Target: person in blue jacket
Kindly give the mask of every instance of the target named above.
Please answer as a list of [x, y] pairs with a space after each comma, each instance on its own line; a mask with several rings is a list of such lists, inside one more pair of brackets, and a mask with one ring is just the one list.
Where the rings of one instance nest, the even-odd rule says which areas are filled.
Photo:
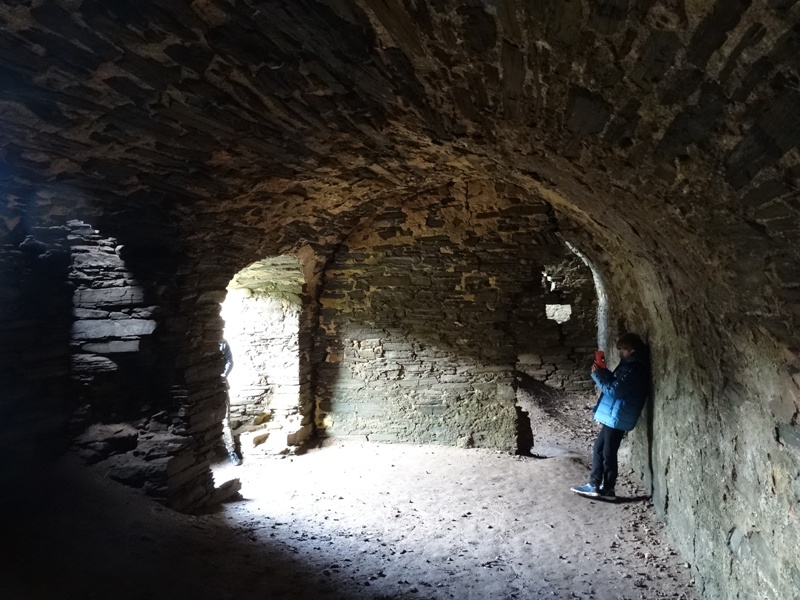
[[621, 361], [613, 373], [607, 369], [593, 363], [591, 376], [602, 392], [594, 409], [594, 417], [602, 426], [594, 444], [592, 467], [589, 484], [572, 487], [572, 491], [582, 496], [615, 500], [615, 487], [618, 471], [618, 451], [625, 434], [634, 428], [644, 407], [650, 392], [650, 368], [647, 346], [637, 334], [627, 333], [619, 338], [616, 345]]

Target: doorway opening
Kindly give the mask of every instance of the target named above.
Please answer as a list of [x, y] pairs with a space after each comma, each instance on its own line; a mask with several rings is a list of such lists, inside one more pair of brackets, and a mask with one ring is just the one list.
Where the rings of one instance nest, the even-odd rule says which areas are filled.
[[542, 265], [540, 285], [532, 286], [526, 326], [520, 328], [522, 334], [517, 336], [516, 393], [517, 427], [517, 454], [545, 457], [576, 453], [588, 444], [588, 440], [576, 439], [574, 433], [586, 431], [585, 407], [595, 388], [589, 374], [597, 342], [597, 327], [598, 305], [601, 301], [596, 274], [584, 257], [571, 244], [565, 244], [559, 253]]
[[596, 323], [598, 300], [593, 272], [571, 246], [564, 245], [560, 256], [554, 257], [542, 266], [540, 285], [531, 288], [530, 308], [525, 316], [527, 321], [523, 331], [528, 332], [535, 331], [535, 335], [524, 333], [518, 336], [517, 345], [518, 353], [516, 369], [519, 376], [524, 375], [547, 387], [559, 392], [583, 394], [594, 390], [588, 374], [596, 344]]
[[228, 285], [226, 298], [220, 307], [224, 323], [223, 337], [228, 341], [233, 357], [233, 368], [228, 377], [230, 409], [230, 426], [240, 452], [245, 460], [271, 455], [296, 453], [312, 433], [309, 356], [310, 336], [305, 335], [307, 298], [305, 283], [299, 259], [292, 256], [279, 256], [257, 261], [236, 274]]

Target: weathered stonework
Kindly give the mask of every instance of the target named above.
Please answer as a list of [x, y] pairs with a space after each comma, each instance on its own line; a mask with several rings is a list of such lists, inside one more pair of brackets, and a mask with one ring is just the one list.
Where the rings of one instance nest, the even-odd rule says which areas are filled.
[[[89, 463], [98, 463], [110, 477], [136, 487], [142, 487], [153, 496], [190, 510], [203, 506], [211, 497], [212, 491], [207, 472], [201, 465], [209, 450], [194, 455], [192, 434], [201, 437], [209, 431], [219, 434], [219, 425], [183, 419], [191, 409], [184, 405], [186, 393], [169, 382], [173, 376], [169, 369], [174, 362], [164, 357], [163, 343], [168, 339], [170, 305], [166, 307], [163, 286], [171, 277], [165, 273], [141, 272], [142, 262], [135, 252], [80, 221], [72, 221], [69, 228], [70, 268], [69, 279], [72, 289], [71, 366], [70, 373], [72, 381], [70, 433], [78, 453]], [[191, 494], [180, 494], [179, 489], [193, 489]]]
[[[794, 0], [712, 2], [545, 0], [376, 2], [371, 0], [224, 2], [45, 0], [0, 3], [0, 118], [2, 125], [0, 184], [0, 305], [3, 446], [26, 449], [13, 456], [47, 454], [69, 419], [70, 296], [67, 222], [78, 218], [132, 250], [136, 276], [147, 279], [164, 312], [151, 334], [162, 375], [152, 383], [162, 403], [147, 416], [185, 438], [187, 446], [172, 458], [153, 458], [147, 481], [177, 507], [191, 507], [209, 497], [208, 456], [219, 435], [222, 401], [219, 304], [233, 275], [258, 259], [286, 255], [305, 257], [310, 335], [327, 264], [357, 250], [352, 259], [403, 257], [402, 240], [417, 241], [401, 224], [390, 238], [353, 239], [364, 228], [391, 232], [376, 216], [422, 214], [407, 203], [442, 186], [488, 181], [521, 189], [520, 206], [533, 209], [545, 201], [561, 235], [589, 258], [607, 285], [610, 339], [627, 327], [645, 335], [653, 348], [655, 396], [644, 421], [632, 436], [633, 460], [654, 491], [654, 500], [706, 598], [785, 599], [796, 594], [800, 459], [795, 438], [800, 416], [800, 247], [800, 131], [796, 80], [800, 77], [800, 4]], [[119, 337], [115, 324], [80, 313], [81, 348], [97, 370], [111, 367], [107, 355], [143, 360], [149, 350]], [[459, 298], [453, 281], [451, 300], [492, 291], [491, 283], [478, 277]], [[437, 234], [461, 253], [460, 224], [450, 223]], [[390, 325], [403, 321], [386, 306], [377, 314]], [[418, 256], [427, 273], [439, 269], [428, 253]], [[371, 331], [347, 333], [352, 339], [386, 339]], [[490, 437], [507, 439], [507, 417]], [[475, 321], [490, 324], [494, 316], [475, 313]], [[392, 333], [404, 348], [414, 341]], [[508, 365], [502, 352], [490, 360]]]
[[370, 440], [459, 444], [514, 449], [516, 445], [514, 376], [520, 350], [547, 355], [552, 340], [537, 327], [544, 320], [543, 262], [559, 252], [560, 244], [553, 234], [553, 222], [546, 203], [518, 197], [524, 191], [474, 182], [470, 186], [447, 188], [419, 196], [417, 204], [376, 215], [367, 226], [354, 231], [326, 268], [320, 299], [320, 326], [315, 341], [317, 432], [329, 436], [359, 436]]
[[[517, 368], [520, 372], [557, 389], [580, 394], [594, 392], [594, 384], [587, 374], [593, 359], [593, 354], [598, 345], [597, 326], [597, 296], [591, 270], [582, 260], [570, 252], [568, 256], [558, 263], [544, 265], [542, 284], [544, 291], [545, 312], [538, 306], [529, 308], [529, 318], [535, 332], [536, 343], [527, 345], [518, 339], [518, 361]], [[548, 306], [569, 308], [567, 312], [559, 319], [547, 316]]]

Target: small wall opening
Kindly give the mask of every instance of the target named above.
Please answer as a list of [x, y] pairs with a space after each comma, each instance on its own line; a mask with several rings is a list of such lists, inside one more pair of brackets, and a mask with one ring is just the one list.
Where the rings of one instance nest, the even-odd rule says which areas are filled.
[[233, 357], [233, 368], [228, 377], [230, 410], [230, 426], [238, 447], [245, 459], [268, 455], [294, 453], [310, 435], [312, 430], [309, 401], [309, 375], [305, 366], [306, 343], [301, 342], [304, 319], [305, 285], [299, 260], [295, 257], [283, 256], [257, 261], [236, 274], [228, 285], [226, 298], [222, 305], [221, 315], [225, 322], [223, 336], [228, 341]]
[[554, 321], [559, 324], [564, 323], [570, 320], [572, 313], [572, 306], [568, 304], [546, 304], [545, 307], [546, 317], [549, 319]]

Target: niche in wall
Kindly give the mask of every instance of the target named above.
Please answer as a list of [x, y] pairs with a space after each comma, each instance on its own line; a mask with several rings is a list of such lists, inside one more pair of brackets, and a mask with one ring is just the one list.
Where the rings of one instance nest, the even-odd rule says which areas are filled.
[[179, 360], [182, 336], [177, 315], [176, 257], [169, 246], [145, 235], [130, 237], [136, 245], [131, 245], [79, 221], [69, 221], [70, 264], [69, 280], [72, 287], [72, 324], [70, 336], [70, 366], [72, 415], [70, 426], [73, 446], [87, 463], [96, 464], [106, 476], [131, 486], [141, 488], [152, 496], [182, 510], [194, 509], [208, 500], [214, 488], [204, 464], [208, 457], [201, 440], [203, 421], [189, 418], [188, 395], [176, 374], [175, 361]]

